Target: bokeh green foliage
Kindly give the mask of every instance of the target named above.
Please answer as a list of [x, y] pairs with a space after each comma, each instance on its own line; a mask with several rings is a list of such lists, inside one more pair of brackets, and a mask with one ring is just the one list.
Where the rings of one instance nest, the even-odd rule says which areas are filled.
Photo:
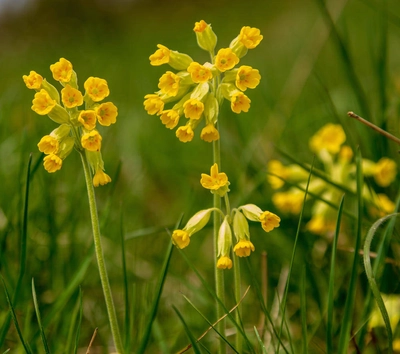
[[[159, 43], [188, 54], [200, 62], [208, 60], [206, 54], [197, 47], [193, 30], [194, 22], [204, 18], [218, 35], [218, 47], [227, 46], [245, 24], [260, 29], [264, 37], [260, 46], [244, 59], [244, 63], [259, 69], [262, 79], [257, 89], [249, 93], [251, 108], [247, 114], [236, 115], [225, 104], [220, 117], [222, 170], [229, 175], [232, 204], [251, 202], [273, 211], [270, 199], [271, 191], [265, 179], [266, 165], [270, 157], [279, 157], [276, 146], [305, 163], [311, 163], [312, 155], [308, 148], [308, 139], [326, 122], [342, 123], [352, 147], [360, 145], [363, 156], [376, 160], [383, 155], [397, 159], [396, 146], [346, 116], [347, 111], [352, 110], [398, 136], [400, 50], [397, 44], [400, 33], [400, 5], [397, 1], [351, 0], [330, 3], [330, 11], [335, 12], [343, 3], [343, 9], [332, 32], [324, 38], [324, 32], [329, 28], [323, 0], [271, 1], [145, 1], [119, 2], [83, 1], [79, 2], [42, 0], [33, 2], [22, 11], [2, 14], [0, 21], [0, 270], [12, 291], [17, 277], [26, 167], [31, 153], [33, 160], [29, 210], [27, 270], [23, 282], [23, 290], [17, 306], [22, 323], [34, 322], [30, 283], [33, 276], [44, 316], [65, 289], [82, 263], [92, 243], [86, 192], [78, 154], [70, 154], [61, 171], [50, 175], [40, 166], [42, 158], [36, 147], [37, 142], [54, 128], [53, 122], [30, 111], [33, 92], [26, 89], [21, 77], [33, 69], [53, 83], [49, 66], [63, 56], [71, 61], [80, 78], [96, 76], [106, 79], [111, 91], [110, 98], [119, 108], [117, 122], [104, 135], [102, 152], [107, 172], [114, 180], [112, 184], [96, 189], [108, 268], [120, 317], [123, 306], [120, 238], [121, 228], [125, 235], [130, 289], [135, 298], [134, 320], [136, 330], [143, 325], [145, 312], [169, 242], [165, 227], [172, 227], [182, 214], [185, 220], [197, 210], [211, 206], [212, 198], [199, 184], [200, 173], [210, 171], [212, 147], [197, 137], [190, 143], [183, 144], [153, 116], [147, 115], [143, 108], [143, 96], [157, 90], [158, 79], [167, 68], [150, 66], [148, 58]], [[174, 252], [154, 330], [152, 348], [166, 347], [176, 349], [182, 348], [187, 341], [173, 312], [172, 304], [185, 314], [190, 328], [198, 335], [207, 327], [180, 295], [182, 291], [213, 317], [213, 301], [180, 255]], [[268, 251], [270, 293], [276, 287], [282, 267], [289, 263], [298, 219], [285, 217], [279, 230], [266, 236], [256, 227], [251, 229], [256, 250], [249, 260], [255, 275], [245, 271], [243, 280], [246, 285], [259, 277], [261, 251]], [[306, 263], [308, 268], [307, 289], [309, 307], [321, 316], [326, 305], [328, 258], [315, 259], [311, 253], [319, 237], [304, 233], [299, 242], [295, 264]], [[94, 328], [100, 327], [97, 345], [107, 345], [107, 322], [97, 270], [93, 261], [83, 281], [83, 318], [81, 346], [87, 345]], [[194, 238], [186, 253], [205, 278], [212, 284], [211, 230], [206, 230]], [[77, 290], [47, 330], [56, 338], [51, 345], [57, 353], [69, 329], [62, 326], [69, 317], [78, 295]], [[339, 289], [337, 295], [338, 318], [345, 294], [351, 254], [338, 253], [337, 263], [344, 266], [337, 273]], [[299, 316], [298, 291], [301, 267], [295, 267], [289, 295], [289, 315]], [[251, 292], [243, 304], [244, 322], [257, 323], [260, 310], [253, 305], [256, 295]], [[6, 301], [0, 295], [0, 325], [6, 314]], [[11, 328], [3, 350], [14, 345], [15, 336]], [[317, 342], [324, 339], [323, 329], [315, 328]], [[227, 271], [227, 292], [231, 292], [232, 275]], [[395, 185], [385, 192], [394, 197], [397, 192]], [[356, 304], [356, 312], [361, 311], [362, 302]]]

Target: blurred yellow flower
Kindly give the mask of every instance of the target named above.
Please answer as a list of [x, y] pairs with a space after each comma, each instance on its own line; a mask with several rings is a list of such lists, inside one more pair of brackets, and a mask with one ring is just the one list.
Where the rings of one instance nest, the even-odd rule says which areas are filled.
[[248, 112], [250, 105], [251, 101], [243, 92], [237, 91], [231, 97], [231, 107], [232, 111], [238, 114], [242, 112]]
[[61, 90], [61, 96], [64, 107], [69, 108], [80, 106], [83, 104], [83, 98], [82, 93], [78, 90], [72, 87], [68, 84]]
[[164, 103], [160, 97], [156, 94], [148, 94], [143, 98], [145, 98], [144, 105], [146, 112], [151, 115], [157, 114], [157, 115], [161, 113], [162, 112], [164, 107]]
[[98, 131], [94, 130], [91, 131], [82, 135], [81, 140], [82, 147], [88, 150], [89, 151], [100, 151], [102, 138]]
[[218, 164], [214, 163], [210, 170], [210, 175], [209, 175], [202, 173], [200, 182], [203, 187], [207, 189], [213, 190], [217, 190], [225, 186], [229, 183], [227, 175], [223, 172], [219, 173], [218, 168]]
[[173, 97], [177, 95], [179, 88], [179, 83], [181, 79], [179, 76], [170, 71], [167, 71], [166, 73], [162, 75], [159, 81], [158, 87], [160, 88], [161, 92], [169, 96]]
[[281, 219], [277, 215], [273, 213], [268, 211], [264, 211], [260, 216], [261, 225], [263, 229], [267, 232], [269, 232], [275, 228], [279, 227]]
[[51, 98], [46, 90], [42, 89], [40, 91], [36, 93], [32, 102], [32, 110], [36, 112], [37, 114], [42, 115], [46, 115], [51, 112], [51, 111], [56, 105], [56, 101]]
[[66, 83], [70, 81], [72, 76], [73, 70], [73, 68], [71, 62], [70, 62], [64, 58], [60, 58], [60, 59], [57, 63], [50, 65], [50, 69], [53, 75], [53, 78], [57, 81], [64, 83]]
[[110, 92], [108, 86], [107, 81], [103, 79], [96, 77], [90, 77], [84, 82], [84, 87], [88, 96], [95, 102], [98, 102], [102, 100], [108, 96]]
[[160, 66], [160, 65], [168, 63], [170, 58], [170, 50], [166, 47], [158, 43], [157, 47], [159, 48], [154, 54], [150, 55], [149, 60], [150, 58], [150, 64], [154, 66]]
[[382, 187], [386, 187], [390, 185], [396, 178], [397, 172], [397, 166], [396, 162], [391, 159], [385, 157], [383, 158], [382, 158], [376, 163], [373, 176], [377, 184]]
[[294, 214], [299, 214], [301, 210], [304, 198], [304, 193], [298, 190], [298, 191], [277, 192], [273, 194], [272, 199], [273, 204], [280, 210], [284, 212], [288, 212]]
[[203, 128], [200, 135], [201, 139], [207, 142], [210, 142], [218, 140], [220, 137], [218, 130], [217, 130], [213, 124], [207, 124], [206, 127]]
[[240, 240], [234, 247], [233, 251], [235, 252], [238, 257], [246, 257], [250, 256], [251, 252], [255, 250], [255, 248], [251, 241], [247, 240]]
[[171, 129], [175, 128], [178, 123], [180, 118], [179, 113], [179, 112], [173, 109], [169, 109], [171, 110], [165, 110], [161, 112], [160, 118], [162, 122], [167, 128]]
[[97, 117], [98, 122], [103, 126], [109, 126], [112, 124], [116, 123], [116, 118], [118, 115], [118, 108], [111, 102], [105, 102], [96, 107], [95, 110]]
[[[285, 181], [283, 180], [287, 179], [288, 175], [288, 171], [286, 167], [278, 160], [273, 159], [268, 162], [267, 167], [269, 173], [267, 176], [268, 181], [273, 189], [277, 189], [281, 188], [284, 185]], [[281, 179], [276, 176], [282, 177], [282, 179]]]
[[30, 73], [27, 77], [27, 75], [23, 75], [23, 79], [27, 87], [27, 88], [32, 89], [39, 90], [41, 87], [43, 81], [43, 77], [39, 74], [34, 71], [30, 71]]
[[312, 151], [317, 153], [324, 149], [330, 153], [335, 154], [339, 153], [341, 146], [346, 140], [346, 136], [343, 129], [341, 125], [337, 125], [329, 123], [324, 126], [315, 134], [311, 138], [309, 144]]
[[239, 68], [237, 73], [236, 76], [236, 85], [240, 90], [244, 91], [248, 88], [255, 89], [253, 88], [257, 87], [260, 82], [261, 76], [258, 70], [253, 68], [249, 66], [244, 65]]
[[224, 72], [231, 69], [237, 64], [239, 63], [239, 59], [235, 53], [229, 48], [223, 48], [218, 51], [218, 52], [215, 58], [215, 65], [217, 69], [221, 72]]
[[172, 241], [178, 248], [182, 249], [188, 246], [190, 242], [190, 236], [188, 232], [184, 230], [182, 230], [176, 229], [178, 230], [174, 230], [172, 236]]
[[193, 139], [194, 135], [194, 134], [193, 130], [190, 125], [185, 125], [187, 126], [182, 126], [177, 129], [176, 132], [176, 137], [182, 142], [189, 142]]
[[93, 183], [94, 187], [98, 187], [99, 185], [103, 185], [107, 184], [111, 182], [111, 178], [100, 168], [98, 168], [93, 178]]
[[260, 29], [254, 28], [247, 26], [243, 26], [240, 32], [239, 39], [239, 40], [245, 47], [249, 49], [253, 49], [258, 46], [261, 41], [262, 41], [263, 37], [260, 33]]
[[233, 264], [232, 265], [232, 260], [227, 256], [222, 256], [218, 259], [217, 264], [217, 268], [220, 269], [231, 269]]
[[43, 161], [44, 163], [44, 167], [47, 172], [52, 173], [57, 171], [61, 169], [62, 165], [62, 159], [56, 155], [54, 154], [50, 154], [46, 156], [45, 157]]
[[204, 106], [203, 102], [200, 101], [192, 98], [193, 99], [188, 99], [183, 105], [185, 117], [188, 118], [198, 120], [201, 116], [204, 110]]
[[96, 112], [92, 110], [81, 110], [78, 117], [78, 121], [83, 125], [86, 130], [92, 130], [95, 128], [96, 124]]
[[211, 70], [205, 66], [200, 64], [196, 62], [192, 62], [187, 69], [187, 72], [191, 74], [191, 77], [194, 83], [203, 83], [208, 81], [212, 79], [213, 76]]
[[56, 154], [59, 148], [59, 144], [58, 140], [50, 135], [45, 135], [40, 141], [37, 145], [40, 152], [42, 152], [46, 154]]

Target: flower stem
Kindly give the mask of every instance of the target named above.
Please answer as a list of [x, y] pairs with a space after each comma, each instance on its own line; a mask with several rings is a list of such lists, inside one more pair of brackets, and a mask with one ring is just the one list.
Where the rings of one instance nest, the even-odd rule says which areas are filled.
[[[234, 271], [234, 275], [235, 297], [235, 301], [238, 305], [235, 312], [235, 319], [238, 325], [239, 324], [241, 323], [241, 305], [239, 304], [241, 297], [241, 275], [239, 257], [235, 255], [234, 256], [234, 266], [233, 264]], [[243, 342], [242, 336], [239, 331], [240, 330], [237, 330], [236, 337], [236, 350], [240, 353], [242, 352], [242, 348]]]
[[124, 353], [123, 347], [114, 305], [107, 273], [103, 252], [101, 241], [99, 222], [95, 197], [94, 188], [88, 163], [85, 153], [83, 151], [79, 151], [83, 166], [88, 196], [90, 211], [95, 249], [99, 272], [109, 319], [112, 334], [116, 350], [120, 354]]
[[[217, 263], [218, 245], [218, 236], [219, 230], [221, 223], [221, 217], [218, 213], [214, 213], [213, 218], [214, 233], [213, 231], [214, 237], [215, 271], [215, 277], [216, 295], [223, 304], [225, 302], [224, 287], [224, 281], [223, 270], [217, 268], [216, 263]], [[217, 141], [213, 141], [213, 162], [217, 164], [220, 168], [220, 144], [219, 140], [215, 140]], [[225, 327], [226, 323], [225, 319], [223, 319], [217, 323], [217, 328], [220, 334], [225, 337]], [[214, 208], [221, 209], [221, 197], [215, 193], [213, 196], [213, 204]], [[216, 305], [217, 313], [217, 319], [221, 319], [225, 314], [224, 309], [218, 301]], [[220, 339], [219, 352], [217, 353], [222, 354], [226, 353], [226, 345], [224, 340]]]

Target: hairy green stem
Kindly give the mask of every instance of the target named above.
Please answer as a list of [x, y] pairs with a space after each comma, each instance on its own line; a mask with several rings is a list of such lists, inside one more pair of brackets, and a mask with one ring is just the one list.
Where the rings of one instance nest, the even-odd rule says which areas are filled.
[[100, 229], [96, 203], [93, 183], [87, 159], [85, 153], [79, 150], [81, 156], [87, 188], [89, 204], [95, 250], [98, 266], [102, 286], [110, 324], [112, 335], [116, 349], [119, 354], [123, 354], [124, 352], [114, 305], [107, 273], [103, 252], [101, 241]]
[[[241, 275], [239, 257], [235, 255], [234, 256], [234, 273], [235, 301], [238, 305], [235, 312], [235, 319], [238, 325], [240, 325], [241, 321], [241, 305], [239, 304], [241, 297]], [[237, 328], [236, 339], [236, 350], [240, 353], [242, 353], [243, 339], [241, 334]]]

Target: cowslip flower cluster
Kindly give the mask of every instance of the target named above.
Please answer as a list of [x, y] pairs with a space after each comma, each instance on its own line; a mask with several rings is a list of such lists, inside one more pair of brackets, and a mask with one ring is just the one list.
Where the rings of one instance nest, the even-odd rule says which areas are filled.
[[[351, 148], [344, 144], [346, 137], [343, 128], [339, 125], [329, 123], [324, 126], [315, 134], [311, 138], [309, 142], [310, 149], [316, 154], [317, 158], [321, 161], [327, 176], [338, 185], [342, 185], [355, 192], [356, 188], [356, 167], [353, 161], [353, 152]], [[308, 172], [296, 165], [285, 166], [279, 160], [271, 160], [268, 164], [268, 174], [267, 178], [272, 188], [277, 190], [283, 187], [286, 181], [293, 185], [299, 185], [304, 191], [308, 177]], [[314, 234], [324, 235], [333, 231], [336, 226], [337, 212], [326, 203], [321, 200], [316, 200], [311, 209], [312, 217], [305, 227]], [[397, 166], [395, 162], [387, 157], [383, 157], [377, 163], [364, 158], [362, 162], [363, 173], [365, 177], [373, 179], [378, 187], [387, 187], [396, 179], [397, 171]], [[293, 186], [288, 189], [278, 191], [272, 195], [273, 204], [281, 211], [294, 214], [300, 214], [305, 192]], [[371, 188], [364, 186], [363, 197], [369, 206], [370, 216], [383, 216], [394, 211], [395, 206], [385, 193], [377, 193]], [[338, 206], [342, 192], [319, 178], [312, 177], [308, 191], [317, 196]]]
[[[233, 247], [233, 252], [239, 257], [245, 257], [250, 256], [251, 252], [255, 251], [255, 247], [250, 240], [250, 234], [248, 220], [261, 223], [261, 227], [265, 232], [269, 232], [280, 226], [280, 218], [275, 214], [269, 211], [264, 211], [254, 204], [246, 204], [232, 210], [229, 214], [225, 215], [220, 208], [212, 208], [201, 210], [191, 217], [185, 226], [181, 229], [174, 230], [172, 236], [172, 240], [176, 247], [183, 249], [189, 245], [191, 236], [205, 227], [209, 220], [212, 212], [216, 212], [220, 214], [223, 220], [220, 227], [218, 235], [218, 253], [217, 268], [222, 269], [228, 269], [232, 268], [232, 261], [230, 255], [232, 247], [232, 234], [235, 234], [236, 243]], [[229, 191], [229, 183], [227, 175], [223, 172], [219, 172], [218, 165], [215, 164], [211, 167], [210, 174], [201, 174], [200, 184], [206, 189], [224, 198]]]
[[[193, 138], [195, 129], [203, 120], [204, 126], [200, 134], [201, 139], [207, 142], [211, 142], [219, 139], [219, 133], [217, 126], [219, 109], [224, 99], [229, 100], [232, 111], [238, 114], [249, 110], [251, 101], [244, 93], [248, 88], [253, 89], [259, 84], [261, 77], [258, 70], [246, 65], [237, 66], [243, 56], [247, 54], [248, 49], [252, 49], [258, 46], [263, 37], [260, 33], [259, 29], [246, 26], [242, 28], [239, 35], [230, 43], [229, 47], [220, 49], [215, 56], [214, 52], [217, 41], [217, 37], [209, 24], [202, 20], [195, 24], [194, 30], [199, 47], [209, 52], [212, 62], [200, 63], [195, 61], [188, 55], [174, 51], [158, 43], [156, 52], [149, 57], [151, 65], [156, 66], [167, 64], [178, 72], [168, 71], [160, 77], [158, 86], [159, 91], [145, 96], [144, 107], [148, 114], [160, 116], [161, 121], [168, 129], [175, 129], [183, 116], [184, 124], [177, 128], [176, 135], [181, 142], [190, 142]], [[168, 109], [166, 104], [177, 102]]]
[[101, 153], [102, 137], [97, 129], [97, 123], [102, 126], [109, 126], [115, 123], [118, 112], [117, 107], [111, 102], [102, 102], [110, 93], [106, 80], [96, 77], [89, 77], [84, 83], [85, 94], [78, 89], [77, 75], [68, 59], [61, 58], [57, 63], [50, 65], [53, 78], [62, 85], [61, 96], [58, 90], [39, 74], [31, 70], [29, 75], [24, 75], [23, 79], [27, 87], [36, 91], [31, 109], [40, 115], [46, 115], [60, 126], [43, 137], [38, 144], [38, 149], [45, 154], [44, 161], [44, 168], [50, 173], [60, 170], [64, 160], [71, 152], [74, 147], [78, 150], [85, 152], [93, 174], [93, 186], [104, 185], [111, 182], [111, 178], [104, 172], [104, 164]]

